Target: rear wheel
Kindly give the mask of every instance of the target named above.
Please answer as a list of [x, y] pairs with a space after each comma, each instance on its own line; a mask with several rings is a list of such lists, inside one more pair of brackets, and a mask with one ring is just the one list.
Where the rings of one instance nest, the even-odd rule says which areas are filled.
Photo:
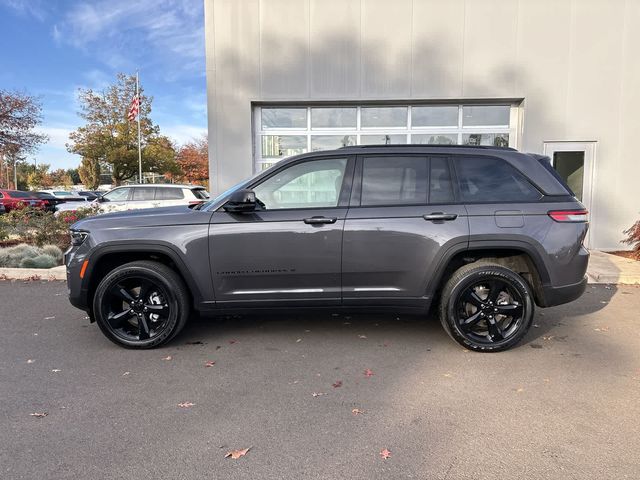
[[103, 333], [116, 344], [129, 348], [151, 348], [159, 346], [167, 342], [176, 335], [185, 326], [189, 313], [189, 296], [183, 281], [177, 273], [161, 263], [150, 261], [138, 261], [122, 265], [109, 272], [97, 287], [93, 302], [93, 310], [97, 324]]
[[449, 335], [464, 347], [474, 351], [491, 352], [506, 350], [517, 344], [527, 333], [531, 325], [534, 312], [534, 305], [529, 285], [519, 274], [501, 265], [490, 263], [473, 263], [462, 267], [452, 274], [443, 289], [440, 306], [440, 321]]

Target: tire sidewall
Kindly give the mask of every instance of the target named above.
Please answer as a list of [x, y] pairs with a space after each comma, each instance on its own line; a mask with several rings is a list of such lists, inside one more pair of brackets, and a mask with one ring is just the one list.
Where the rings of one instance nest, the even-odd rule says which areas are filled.
[[[447, 300], [446, 309], [446, 319], [449, 332], [456, 341], [467, 348], [475, 351], [488, 352], [494, 352], [506, 350], [519, 343], [527, 333], [533, 320], [534, 310], [534, 305], [529, 287], [525, 280], [518, 274], [506, 268], [500, 267], [486, 266], [488, 267], [479, 267], [463, 276], [454, 286]], [[510, 287], [515, 289], [522, 296], [524, 307], [524, 315], [516, 333], [507, 339], [493, 344], [482, 344], [471, 341], [463, 334], [457, 321], [457, 304], [461, 293], [472, 284], [491, 278], [498, 278], [509, 283]]]
[[[118, 345], [130, 348], [151, 348], [163, 343], [172, 337], [179, 323], [180, 317], [180, 305], [177, 297], [174, 292], [174, 287], [169, 280], [154, 270], [143, 266], [136, 266], [132, 265], [118, 268], [107, 274], [97, 287], [93, 301], [93, 310], [97, 324], [106, 337]], [[161, 286], [168, 298], [165, 299], [170, 308], [168, 323], [160, 335], [144, 341], [130, 341], [115, 334], [108, 325], [106, 320], [108, 313], [104, 311], [103, 306], [104, 295], [114, 284], [130, 277], [144, 277]]]

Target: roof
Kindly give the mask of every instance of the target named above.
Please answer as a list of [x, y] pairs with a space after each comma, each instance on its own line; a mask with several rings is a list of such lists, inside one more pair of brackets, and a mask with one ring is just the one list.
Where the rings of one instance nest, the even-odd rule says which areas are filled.
[[341, 147], [339, 150], [352, 149], [359, 149], [390, 148], [394, 149], [397, 148], [438, 148], [471, 149], [511, 151], [518, 151], [514, 148], [510, 147], [504, 147], [485, 145], [476, 146], [472, 145], [442, 144], [372, 144], [368, 145], [358, 145]]
[[125, 184], [127, 185], [122, 185], [113, 188], [128, 187], [147, 187], [170, 188], [185, 188], [189, 189], [194, 188], [206, 188], [199, 185], [177, 184]]

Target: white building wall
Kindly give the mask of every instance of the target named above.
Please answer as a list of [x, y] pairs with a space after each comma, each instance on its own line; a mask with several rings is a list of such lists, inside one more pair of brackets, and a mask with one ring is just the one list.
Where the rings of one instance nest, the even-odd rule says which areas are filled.
[[212, 191], [219, 192], [253, 173], [252, 101], [314, 101], [522, 99], [520, 150], [541, 153], [544, 141], [597, 141], [592, 209], [592, 247], [619, 249], [623, 231], [640, 215], [640, 163], [636, 138], [640, 129], [640, 0], [205, 0], [209, 125]]

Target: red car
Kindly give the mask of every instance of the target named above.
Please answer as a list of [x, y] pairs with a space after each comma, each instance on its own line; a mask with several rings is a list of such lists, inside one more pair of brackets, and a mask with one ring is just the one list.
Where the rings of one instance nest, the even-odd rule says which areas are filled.
[[31, 192], [12, 190], [8, 190], [0, 189], [0, 203], [4, 205], [6, 213], [12, 211], [10, 210], [18, 209], [30, 206], [37, 208], [44, 208], [45, 206], [43, 200], [39, 199]]

